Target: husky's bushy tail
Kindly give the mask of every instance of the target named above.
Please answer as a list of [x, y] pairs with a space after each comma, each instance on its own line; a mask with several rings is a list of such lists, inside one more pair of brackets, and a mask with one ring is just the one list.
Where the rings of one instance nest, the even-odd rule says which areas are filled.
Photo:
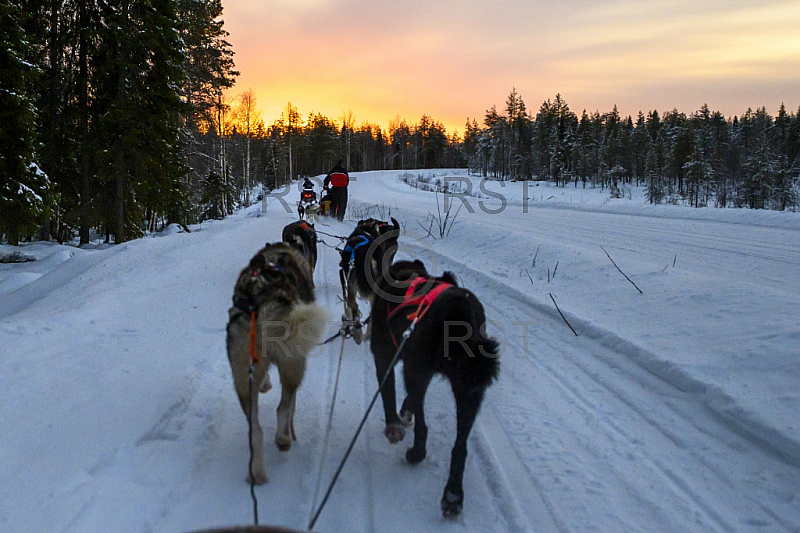
[[[474, 294], [466, 289], [453, 289], [462, 291], [455, 302], [450, 302], [451, 308], [460, 309], [454, 316], [466, 321], [469, 325], [471, 333], [470, 337], [464, 340], [448, 340], [448, 353], [455, 359], [462, 361], [461, 370], [467, 377], [466, 381], [478, 387], [487, 387], [497, 378], [499, 371], [499, 357], [501, 353], [501, 344], [495, 339], [486, 334], [486, 320], [484, 308], [481, 303]], [[453, 276], [449, 281], [456, 281]], [[458, 306], [458, 301], [464, 302]], [[447, 279], [448, 272], [443, 278]]]
[[294, 307], [288, 316], [289, 338], [286, 342], [295, 347], [301, 356], [306, 357], [318, 346], [328, 322], [328, 315], [327, 310], [315, 303], [308, 304], [299, 304]]

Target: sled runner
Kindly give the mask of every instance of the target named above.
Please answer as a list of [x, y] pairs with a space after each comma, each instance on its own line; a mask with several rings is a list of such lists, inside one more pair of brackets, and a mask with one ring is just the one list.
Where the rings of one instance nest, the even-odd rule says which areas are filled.
[[331, 216], [331, 208], [332, 202], [323, 198], [323, 199], [320, 203], [320, 210], [319, 214], [322, 216]]

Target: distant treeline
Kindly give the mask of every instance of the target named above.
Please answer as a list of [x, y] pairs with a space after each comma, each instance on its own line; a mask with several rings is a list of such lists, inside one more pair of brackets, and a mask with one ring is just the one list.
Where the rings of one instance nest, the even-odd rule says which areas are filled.
[[637, 117], [621, 117], [616, 107], [610, 112], [575, 115], [560, 95], [543, 103], [535, 115], [527, 111], [522, 98], [513, 89], [506, 100], [505, 115], [493, 107], [485, 115], [482, 128], [475, 119], [467, 122], [462, 148], [471, 170], [499, 179], [548, 179], [560, 184], [589, 184], [612, 188], [625, 184], [645, 185], [650, 203], [681, 203], [697, 207], [706, 205], [795, 210], [800, 202], [800, 110], [789, 114], [782, 103], [776, 117], [770, 116], [765, 109], [748, 110], [740, 117], [726, 118], [719, 112], [711, 112], [706, 104], [689, 116], [679, 111], [639, 113]]
[[[418, 123], [411, 125], [401, 118], [391, 122], [388, 131], [366, 121], [357, 126], [351, 113], [346, 113], [336, 121], [312, 112], [306, 121], [302, 120], [296, 108], [290, 102], [279, 119], [266, 128], [260, 120], [254, 133], [248, 136], [242, 126], [242, 106], [233, 106], [231, 120], [225, 127], [232, 172], [234, 176], [245, 175], [245, 161], [251, 161], [250, 173], [271, 189], [283, 185], [292, 177], [325, 174], [341, 158], [349, 171], [360, 171], [390, 169], [453, 168], [465, 168], [466, 164], [461, 142], [457, 135], [448, 136], [444, 126], [427, 115], [422, 116]], [[248, 138], [250, 142], [250, 159], [246, 155]]]
[[463, 139], [426, 114], [415, 125], [398, 118], [386, 130], [364, 121], [359, 126], [350, 112], [334, 120], [311, 112], [305, 121], [291, 103], [271, 126], [264, 125], [251, 90], [231, 99], [224, 97], [238, 75], [222, 21], [222, 0], [0, 0], [0, 239], [13, 244], [25, 239], [89, 240], [95, 233], [119, 243], [170, 223], [189, 224], [226, 215], [237, 207], [250, 204], [254, 185], [273, 190], [299, 176], [323, 174], [341, 157], [351, 171], [466, 167], [493, 179], [549, 179], [559, 184], [594, 185], [616, 190], [624, 183], [644, 184], [651, 202], [796, 210], [799, 200], [800, 111], [788, 114], [782, 105], [774, 119], [762, 109], [729, 119], [705, 107], [688, 116], [676, 110], [624, 118], [616, 112], [575, 115], [560, 96], [543, 103], [536, 114], [529, 113], [516, 90], [512, 90], [501, 113], [493, 106], [481, 121], [467, 119]]

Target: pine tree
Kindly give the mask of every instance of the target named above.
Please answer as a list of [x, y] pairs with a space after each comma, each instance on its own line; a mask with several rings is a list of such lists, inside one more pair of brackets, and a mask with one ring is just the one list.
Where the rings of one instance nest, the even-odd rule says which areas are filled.
[[470, 122], [469, 116], [466, 121], [463, 141], [462, 145], [463, 153], [467, 163], [468, 172], [473, 172], [479, 169], [476, 158], [478, 139], [480, 131], [474, 118]]
[[516, 159], [519, 153], [523, 132], [523, 125], [526, 114], [525, 105], [515, 88], [513, 88], [506, 101], [506, 112], [510, 129], [508, 147], [509, 151], [508, 154], [510, 175], [512, 179], [520, 176], [521, 172], [519, 161]]
[[315, 175], [326, 173], [336, 161], [338, 156], [338, 140], [339, 132], [335, 123], [321, 114], [313, 113], [308, 117], [306, 135], [308, 137], [307, 150], [303, 158], [308, 163], [305, 175]]
[[661, 170], [658, 163], [657, 152], [654, 147], [654, 143], [648, 139], [649, 149], [647, 153], [645, 164], [645, 179], [646, 185], [645, 196], [651, 204], [661, 204], [665, 196], [665, 189], [661, 174]]
[[50, 214], [50, 184], [48, 178], [35, 164], [37, 145], [35, 134], [36, 112], [33, 99], [28, 91], [37, 72], [34, 66], [25, 60], [26, 49], [29, 44], [22, 31], [22, 19], [24, 15], [18, 3], [11, 0], [0, 0], [0, 231], [4, 231], [10, 244], [17, 245], [21, 237], [30, 236]]
[[640, 111], [637, 117], [637, 121], [632, 133], [630, 141], [631, 145], [632, 175], [636, 180], [637, 187], [644, 177], [648, 143], [647, 142], [648, 138], [646, 128], [646, 123], [644, 114]]
[[110, 210], [116, 243], [124, 242], [130, 236], [140, 236], [145, 218], [172, 211], [181, 201], [180, 179], [185, 174], [180, 130], [185, 109], [178, 90], [183, 80], [183, 50], [177, 29], [178, 23], [172, 2], [168, 0], [118, 0], [104, 4], [101, 12], [103, 19], [102, 44], [98, 52], [98, 71], [105, 72], [105, 83], [100, 83], [97, 89], [98, 127], [106, 144], [106, 159], [100, 167], [106, 169], [105, 179], [113, 194], [113, 202]]
[[207, 131], [214, 119], [214, 108], [219, 95], [232, 86], [239, 73], [234, 70], [233, 51], [227, 39], [229, 34], [224, 28], [221, 18], [223, 11], [221, 0], [175, 0], [176, 13], [179, 24], [178, 29], [181, 40], [185, 47], [185, 54], [182, 67], [186, 75], [182, 88], [190, 107], [189, 125]]
[[767, 207], [773, 191], [774, 183], [778, 175], [778, 171], [774, 156], [767, 145], [762, 142], [757, 142], [753, 149], [751, 154], [745, 161], [742, 168], [743, 174], [743, 179], [737, 191], [737, 205], [744, 206], [754, 209], [762, 209]]
[[686, 190], [685, 195], [688, 199], [690, 206], [697, 207], [702, 207], [706, 206], [708, 186], [713, 178], [713, 171], [710, 163], [706, 156], [703, 148], [702, 135], [695, 129], [691, 153], [687, 162], [683, 165], [683, 169], [686, 181]]
[[[221, 132], [217, 128], [217, 121], [222, 110], [223, 93], [232, 86], [238, 73], [234, 70], [233, 51], [227, 39], [229, 35], [223, 26], [221, 0], [176, 0], [177, 17], [180, 22], [179, 31], [185, 50], [183, 69], [186, 75], [181, 90], [188, 104], [184, 131], [186, 142], [185, 158], [189, 168], [183, 183], [187, 196], [181, 210], [181, 215], [186, 221], [199, 220], [200, 216], [193, 206], [200, 203], [204, 180], [212, 172], [222, 173], [226, 165], [219, 158], [224, 152]], [[269, 161], [269, 158], [258, 157], [259, 161]]]

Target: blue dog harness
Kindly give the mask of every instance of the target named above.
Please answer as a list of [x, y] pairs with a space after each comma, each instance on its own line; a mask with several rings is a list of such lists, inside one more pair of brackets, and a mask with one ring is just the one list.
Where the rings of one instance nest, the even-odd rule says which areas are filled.
[[360, 235], [361, 241], [354, 246], [347, 244], [344, 248], [344, 252], [350, 252], [350, 260], [351, 262], [355, 260], [355, 255], [356, 249], [368, 244], [372, 241], [368, 237], [364, 235]]

